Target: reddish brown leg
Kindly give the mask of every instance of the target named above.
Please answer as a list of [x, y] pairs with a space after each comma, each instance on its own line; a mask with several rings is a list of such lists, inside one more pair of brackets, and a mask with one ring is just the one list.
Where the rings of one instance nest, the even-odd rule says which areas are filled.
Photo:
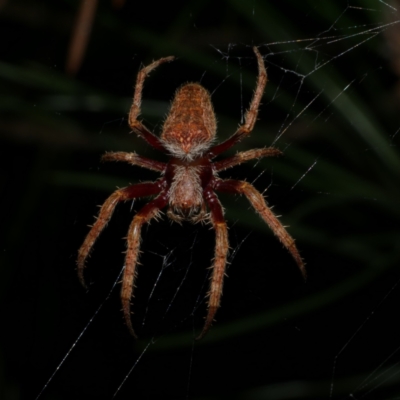
[[140, 239], [142, 226], [158, 215], [160, 210], [168, 204], [168, 196], [167, 191], [161, 193], [158, 197], [143, 207], [135, 216], [129, 228], [127, 240], [127, 248], [125, 262], [125, 268], [122, 281], [121, 298], [124, 317], [130, 333], [135, 337], [137, 337], [133, 328], [131, 320], [131, 301], [133, 293], [134, 282], [136, 275], [136, 268], [140, 251]]
[[256, 190], [252, 185], [245, 181], [229, 180], [220, 180], [215, 183], [214, 189], [219, 191], [228, 193], [243, 194], [245, 195], [255, 209], [290, 253], [296, 262], [305, 280], [306, 277], [306, 270], [302, 259], [296, 247], [295, 242], [278, 219], [267, 205], [264, 198], [261, 193]]
[[210, 189], [206, 189], [204, 192], [204, 197], [210, 210], [212, 224], [216, 234], [216, 240], [214, 261], [212, 267], [212, 274], [210, 284], [210, 289], [208, 295], [208, 311], [203, 329], [199, 336], [196, 338], [197, 340], [203, 338], [211, 326], [215, 315], [220, 305], [221, 298], [225, 273], [227, 255], [229, 247], [227, 227], [224, 219], [222, 207], [215, 193]]
[[154, 148], [160, 151], [165, 152], [167, 151], [158, 137], [156, 136], [145, 127], [140, 121], [137, 121], [133, 123], [130, 122], [130, 126], [134, 132], [144, 139], [146, 142]]
[[144, 157], [139, 155], [135, 153], [119, 152], [106, 152], [101, 159], [103, 161], [113, 161], [126, 162], [132, 165], [135, 165], [155, 171], [162, 172], [165, 170], [167, 164]]
[[78, 252], [77, 265], [79, 279], [82, 285], [86, 287], [83, 274], [85, 266], [85, 262], [96, 240], [110, 219], [117, 204], [121, 201], [157, 194], [162, 190], [162, 180], [150, 183], [142, 183], [134, 185], [115, 191], [104, 203], [101, 208], [98, 216], [95, 222], [84, 241]]
[[239, 127], [239, 129], [228, 139], [222, 143], [215, 146], [210, 149], [210, 153], [215, 156], [229, 149], [230, 148], [244, 137], [250, 134], [254, 127], [257, 118], [259, 106], [264, 92], [267, 81], [267, 74], [263, 59], [256, 46], [252, 48], [257, 58], [259, 72], [255, 91], [248, 110], [245, 115], [245, 123]]
[[141, 69], [138, 74], [135, 89], [133, 100], [133, 103], [130, 110], [128, 119], [129, 125], [135, 132], [145, 140], [153, 147], [161, 151], [166, 151], [160, 140], [152, 133], [137, 119], [140, 114], [141, 110], [142, 93], [143, 89], [144, 82], [149, 73], [163, 63], [172, 61], [175, 57], [171, 56], [169, 57], [162, 58]]
[[269, 148], [259, 149], [254, 149], [247, 151], [238, 153], [234, 156], [225, 159], [220, 161], [218, 161], [213, 164], [217, 172], [223, 170], [233, 167], [242, 163], [253, 159], [257, 159], [263, 157], [270, 157], [279, 156], [283, 154], [280, 150], [270, 147]]

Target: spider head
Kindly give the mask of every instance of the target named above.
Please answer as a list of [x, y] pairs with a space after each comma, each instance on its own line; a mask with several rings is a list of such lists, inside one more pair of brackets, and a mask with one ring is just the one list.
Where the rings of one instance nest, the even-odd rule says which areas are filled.
[[170, 152], [175, 157], [190, 161], [203, 155], [210, 147], [216, 135], [216, 117], [212, 105], [210, 95], [206, 89], [199, 84], [195, 83], [189, 83], [182, 86], [176, 93], [169, 113], [164, 124], [161, 139], [164, 145]]

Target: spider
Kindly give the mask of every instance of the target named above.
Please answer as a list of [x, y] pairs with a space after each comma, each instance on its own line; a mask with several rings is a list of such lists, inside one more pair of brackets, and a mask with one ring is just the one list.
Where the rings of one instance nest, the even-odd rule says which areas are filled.
[[229, 149], [251, 133], [255, 124], [261, 99], [267, 82], [267, 75], [262, 56], [256, 47], [252, 48], [258, 61], [258, 75], [256, 87], [249, 108], [245, 114], [244, 122], [231, 137], [219, 144], [213, 144], [216, 137], [216, 119], [209, 92], [198, 83], [187, 83], [178, 89], [172, 102], [170, 111], [166, 118], [160, 138], [153, 134], [138, 119], [141, 109], [142, 93], [144, 82], [149, 73], [162, 64], [173, 60], [174, 56], [162, 58], [141, 69], [138, 74], [131, 108], [129, 114], [129, 125], [133, 131], [154, 148], [169, 155], [169, 162], [165, 163], [146, 158], [135, 153], [119, 152], [108, 152], [102, 157], [102, 161], [118, 161], [160, 172], [161, 177], [154, 182], [144, 182], [116, 190], [102, 205], [98, 217], [90, 230], [78, 252], [77, 267], [80, 282], [85, 286], [84, 275], [85, 262], [96, 240], [110, 219], [117, 204], [122, 201], [151, 196], [151, 200], [136, 213], [128, 230], [124, 272], [122, 282], [121, 297], [123, 313], [129, 332], [136, 338], [131, 319], [131, 302], [140, 251], [141, 228], [145, 224], [158, 217], [164, 208], [168, 207], [167, 215], [171, 220], [179, 223], [185, 220], [195, 223], [202, 221], [210, 221], [215, 231], [216, 242], [208, 295], [207, 314], [203, 328], [197, 339], [203, 338], [211, 326], [220, 304], [229, 246], [227, 228], [223, 208], [215, 192], [222, 192], [234, 194], [244, 194], [252, 205], [293, 257], [304, 277], [306, 273], [304, 264], [293, 239], [267, 205], [263, 195], [248, 182], [229, 179], [224, 180], [218, 177], [218, 172], [235, 166], [252, 159], [282, 155], [281, 151], [273, 147], [247, 150], [218, 161], [212, 161], [215, 157]]

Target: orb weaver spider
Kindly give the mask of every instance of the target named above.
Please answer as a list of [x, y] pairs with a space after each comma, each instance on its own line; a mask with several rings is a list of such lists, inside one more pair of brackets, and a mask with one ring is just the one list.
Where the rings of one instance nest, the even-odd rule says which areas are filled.
[[278, 156], [282, 154], [278, 149], [272, 147], [248, 150], [218, 161], [213, 161], [215, 157], [229, 149], [251, 133], [255, 124], [261, 99], [267, 82], [267, 75], [262, 56], [256, 47], [253, 48], [258, 64], [258, 75], [256, 87], [248, 110], [245, 115], [244, 122], [231, 137], [219, 144], [214, 144], [216, 136], [216, 119], [209, 92], [198, 83], [187, 83], [177, 90], [159, 138], [148, 130], [138, 118], [141, 110], [142, 93], [144, 82], [149, 73], [164, 63], [172, 61], [175, 57], [165, 57], [153, 62], [139, 71], [134, 92], [133, 102], [129, 114], [129, 125], [133, 131], [155, 149], [167, 154], [170, 158], [168, 163], [152, 160], [134, 153], [120, 152], [108, 152], [102, 157], [102, 161], [118, 161], [160, 172], [161, 177], [154, 182], [145, 182], [132, 185], [115, 191], [102, 205], [98, 217], [79, 250], [77, 261], [79, 279], [85, 287], [83, 274], [86, 260], [96, 240], [110, 219], [117, 204], [123, 201], [144, 197], [151, 197], [150, 201], [137, 212], [130, 225], [127, 237], [127, 247], [122, 284], [121, 297], [124, 317], [130, 333], [136, 338], [131, 319], [131, 303], [140, 250], [141, 227], [161, 214], [161, 210], [168, 207], [167, 216], [172, 220], [178, 222], [185, 220], [195, 223], [209, 219], [215, 231], [216, 239], [215, 252], [208, 295], [208, 310], [203, 329], [197, 339], [203, 338], [211, 326], [220, 304], [229, 246], [227, 228], [222, 207], [215, 192], [238, 194], [244, 194], [254, 208], [293, 257], [304, 277], [306, 273], [304, 264], [293, 239], [268, 206], [262, 194], [246, 181], [219, 178], [218, 172], [250, 160], [265, 157]]

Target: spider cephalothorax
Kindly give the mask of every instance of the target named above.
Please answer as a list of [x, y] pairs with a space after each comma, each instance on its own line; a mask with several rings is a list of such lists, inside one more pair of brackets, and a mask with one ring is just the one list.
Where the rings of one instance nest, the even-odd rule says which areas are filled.
[[170, 155], [170, 161], [165, 163], [145, 158], [134, 153], [110, 152], [103, 156], [103, 161], [122, 161], [156, 171], [162, 174], [157, 181], [140, 183], [116, 190], [103, 204], [97, 219], [79, 250], [77, 263], [80, 281], [85, 285], [83, 275], [86, 259], [97, 238], [111, 217], [118, 202], [148, 196], [154, 197], [137, 212], [129, 228], [127, 239], [127, 248], [121, 294], [124, 315], [129, 331], [136, 337], [131, 320], [131, 303], [140, 247], [140, 239], [141, 227], [159, 214], [162, 209], [167, 208], [167, 216], [177, 222], [188, 220], [195, 223], [206, 219], [210, 220], [216, 233], [216, 244], [208, 300], [208, 312], [203, 329], [198, 338], [203, 337], [207, 332], [220, 305], [229, 245], [226, 223], [224, 219], [222, 207], [214, 191], [236, 194], [244, 194], [253, 206], [294, 258], [303, 275], [306, 275], [304, 264], [292, 238], [267, 205], [263, 196], [248, 182], [228, 179], [224, 181], [218, 177], [218, 172], [252, 159], [269, 156], [277, 156], [282, 153], [274, 148], [252, 149], [214, 163], [213, 158], [229, 149], [252, 131], [256, 121], [258, 109], [267, 81], [267, 76], [263, 60], [257, 48], [253, 48], [257, 58], [259, 71], [257, 85], [249, 108], [245, 115], [245, 123], [227, 140], [217, 145], [213, 144], [216, 134], [216, 120], [209, 93], [200, 84], [194, 83], [185, 84], [177, 91], [159, 138], [152, 133], [137, 119], [140, 113], [143, 84], [147, 75], [162, 63], [172, 61], [173, 57], [162, 58], [139, 71], [135, 88], [133, 103], [129, 115], [129, 124], [133, 131], [154, 148]]

